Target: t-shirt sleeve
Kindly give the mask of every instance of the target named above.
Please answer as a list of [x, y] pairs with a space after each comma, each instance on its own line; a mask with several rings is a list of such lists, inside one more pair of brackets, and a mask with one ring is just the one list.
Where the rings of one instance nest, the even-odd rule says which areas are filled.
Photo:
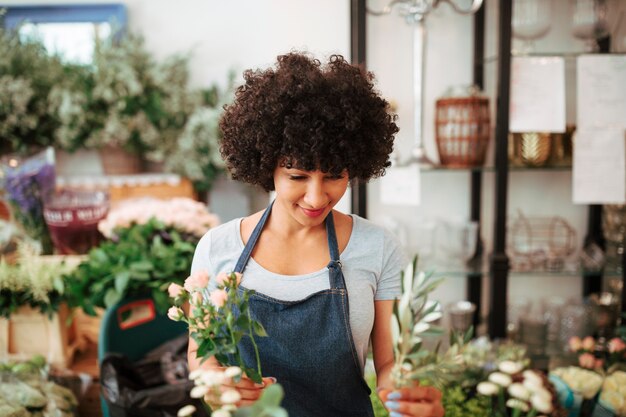
[[398, 298], [401, 294], [401, 273], [408, 263], [408, 259], [403, 249], [395, 237], [390, 233], [385, 231], [382, 261], [382, 265], [381, 274], [379, 279], [375, 296], [375, 300], [390, 300]]
[[200, 240], [196, 246], [192, 262], [190, 274], [201, 270], [206, 270], [210, 277], [208, 288], [211, 290], [216, 287], [216, 283], [213, 277], [214, 273], [210, 258], [211, 244], [211, 233], [209, 230]]

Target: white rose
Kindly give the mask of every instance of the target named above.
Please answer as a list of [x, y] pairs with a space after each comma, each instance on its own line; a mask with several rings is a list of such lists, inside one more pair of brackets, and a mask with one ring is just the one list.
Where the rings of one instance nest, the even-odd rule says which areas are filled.
[[233, 378], [239, 375], [241, 375], [242, 371], [241, 368], [240, 368], [236, 366], [230, 366], [232, 367], [228, 367], [224, 372], [224, 374], [226, 377]]
[[491, 396], [495, 395], [499, 392], [500, 388], [499, 386], [494, 383], [484, 381], [486, 382], [482, 382], [477, 385], [477, 392], [480, 394], [487, 396]]
[[190, 397], [193, 398], [200, 398], [204, 397], [207, 392], [209, 391], [210, 387], [203, 385], [198, 385], [200, 386], [195, 386], [191, 389], [190, 393]]
[[228, 411], [224, 409], [220, 409], [213, 411], [211, 414], [212, 417], [231, 417], [231, 413]]
[[508, 393], [513, 397], [525, 401], [529, 399], [531, 394], [529, 390], [520, 383], [512, 383], [508, 388]]
[[221, 403], [226, 404], [232, 404], [236, 403], [241, 400], [241, 396], [239, 392], [231, 389], [226, 391], [221, 395], [220, 399]]
[[518, 399], [513, 398], [506, 401], [506, 406], [510, 408], [518, 409], [525, 413], [529, 411], [529, 407], [527, 403]]
[[535, 371], [531, 370], [525, 370], [522, 374], [524, 378], [524, 382], [529, 381], [531, 381], [541, 386], [543, 384], [543, 380]]
[[488, 380], [494, 383], [503, 387], [508, 387], [512, 382], [512, 380], [510, 376], [506, 374], [498, 372], [493, 372], [495, 373], [490, 374], [488, 378]]
[[550, 401], [546, 400], [546, 398], [539, 395], [532, 395], [530, 400], [531, 402], [532, 407], [536, 409], [538, 411], [544, 413], [551, 413], [552, 411], [552, 404]]
[[178, 417], [186, 417], [192, 415], [196, 410], [196, 408], [192, 405], [187, 405], [180, 409], [177, 414]]
[[498, 366], [498, 367], [500, 371], [510, 375], [516, 374], [522, 371], [523, 367], [521, 363], [512, 361], [502, 361]]

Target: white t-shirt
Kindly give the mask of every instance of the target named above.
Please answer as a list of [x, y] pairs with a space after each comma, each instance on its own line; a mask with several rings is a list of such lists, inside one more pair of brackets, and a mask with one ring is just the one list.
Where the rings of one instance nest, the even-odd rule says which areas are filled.
[[[351, 215], [353, 222], [352, 232], [347, 245], [340, 255], [340, 259], [349, 297], [350, 324], [357, 353], [363, 370], [374, 320], [374, 300], [391, 300], [399, 297], [401, 293], [401, 285], [400, 274], [406, 265], [407, 259], [395, 237], [383, 228], [359, 216]], [[282, 275], [266, 270], [251, 257], [243, 273], [242, 285], [276, 299], [288, 301], [301, 300], [314, 293], [329, 288], [329, 276], [327, 268], [304, 275]], [[206, 270], [212, 278], [219, 273], [233, 271], [238, 259], [244, 248], [240, 228], [242, 219], [238, 218], [210, 230], [202, 238], [196, 248], [191, 271]]]

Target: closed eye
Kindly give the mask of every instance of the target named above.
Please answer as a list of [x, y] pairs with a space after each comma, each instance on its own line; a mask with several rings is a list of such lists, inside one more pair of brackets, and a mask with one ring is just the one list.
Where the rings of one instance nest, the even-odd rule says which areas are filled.
[[290, 175], [289, 178], [291, 180], [297, 181], [306, 179], [306, 177], [304, 176], [294, 175]]

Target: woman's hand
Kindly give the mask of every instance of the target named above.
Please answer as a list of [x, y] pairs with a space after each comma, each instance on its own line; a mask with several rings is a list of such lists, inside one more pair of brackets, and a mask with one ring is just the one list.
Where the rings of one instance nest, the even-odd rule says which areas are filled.
[[390, 413], [390, 417], [444, 417], [444, 409], [441, 403], [442, 394], [438, 389], [428, 386], [420, 386], [416, 384], [416, 386], [391, 390], [389, 389], [381, 389], [378, 394], [387, 409]]
[[252, 405], [260, 397], [264, 389], [277, 381], [272, 377], [262, 378], [262, 383], [258, 384], [253, 381], [244, 374], [238, 382], [233, 381], [235, 380], [237, 373], [228, 372], [233, 369], [238, 370], [241, 374], [241, 369], [234, 367], [227, 368], [219, 366], [203, 366], [204, 370], [221, 376], [215, 381], [220, 384], [217, 390], [212, 389], [205, 394], [204, 398], [208, 405], [215, 409], [220, 408], [226, 405], [233, 404], [239, 407]]
[[238, 407], [249, 406], [259, 399], [264, 389], [276, 382], [275, 378], [271, 377], [264, 377], [261, 384], [256, 383], [244, 375], [238, 383], [233, 382], [232, 380], [222, 385], [222, 390], [224, 391], [233, 389], [239, 392], [241, 399], [236, 404]]

